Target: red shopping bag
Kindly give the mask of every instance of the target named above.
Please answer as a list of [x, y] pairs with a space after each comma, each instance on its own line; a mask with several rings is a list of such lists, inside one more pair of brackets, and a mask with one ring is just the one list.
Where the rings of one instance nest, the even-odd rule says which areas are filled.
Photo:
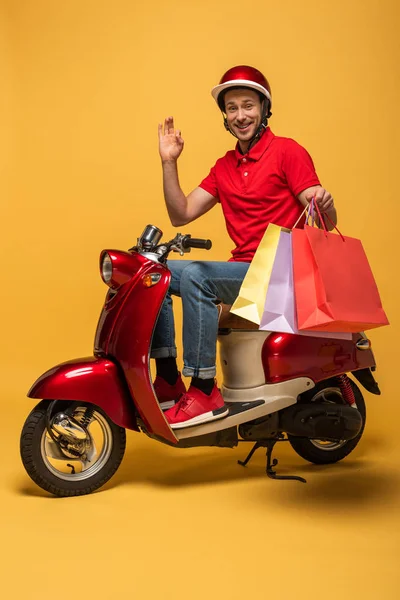
[[381, 303], [378, 290], [361, 241], [357, 239], [328, 232], [319, 213], [323, 229], [315, 228], [306, 224], [303, 229], [292, 230], [294, 287], [298, 325], [299, 330], [334, 331], [345, 331], [354, 333], [390, 324]]

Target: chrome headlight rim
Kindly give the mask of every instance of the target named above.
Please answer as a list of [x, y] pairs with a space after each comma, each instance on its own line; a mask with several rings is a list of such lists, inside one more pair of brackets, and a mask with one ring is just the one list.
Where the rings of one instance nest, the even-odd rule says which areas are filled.
[[110, 285], [112, 279], [113, 271], [113, 265], [112, 260], [110, 256], [106, 251], [102, 256], [101, 263], [101, 276], [104, 282], [108, 285]]

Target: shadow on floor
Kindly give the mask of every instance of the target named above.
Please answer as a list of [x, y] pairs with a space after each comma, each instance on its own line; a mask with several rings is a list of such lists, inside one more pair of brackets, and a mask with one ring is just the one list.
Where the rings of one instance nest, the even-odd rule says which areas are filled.
[[[311, 501], [314, 508], [328, 509], [339, 505], [348, 506], [353, 503], [355, 508], [365, 505], [386, 503], [400, 494], [400, 474], [385, 461], [386, 440], [366, 435], [360, 444], [347, 459], [337, 464], [317, 466], [306, 462], [297, 455], [287, 443], [276, 445], [273, 456], [280, 459], [275, 471], [280, 475], [298, 475], [307, 479], [308, 484], [292, 481], [275, 481], [265, 476], [265, 449], [258, 449], [247, 468], [237, 464], [237, 459], [244, 459], [252, 444], [243, 444], [233, 449], [205, 448], [183, 449], [169, 447], [146, 438], [138, 444], [135, 433], [128, 440], [128, 446], [123, 462], [114, 477], [98, 491], [105, 491], [121, 485], [132, 486], [145, 483], [154, 486], [173, 488], [213, 485], [240, 481], [265, 482], [265, 486], [257, 488], [255, 500], [259, 501], [267, 497], [288, 505], [308, 505]], [[26, 477], [22, 482], [21, 477], [13, 487], [17, 493], [28, 496], [55, 498], [37, 486]], [[249, 495], [254, 494], [254, 486], [250, 486]]]

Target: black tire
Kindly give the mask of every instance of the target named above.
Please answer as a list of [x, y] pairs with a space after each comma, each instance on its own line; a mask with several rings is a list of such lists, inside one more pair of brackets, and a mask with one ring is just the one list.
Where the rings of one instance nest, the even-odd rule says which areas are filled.
[[[102, 423], [109, 438], [107, 452], [103, 454], [103, 461], [97, 471], [94, 469], [97, 459], [88, 470], [88, 474], [86, 478], [83, 470], [75, 476], [73, 472], [66, 474], [59, 471], [60, 477], [56, 475], [57, 470], [51, 464], [44, 452], [46, 445], [46, 414], [50, 401], [44, 400], [33, 409], [26, 420], [21, 433], [20, 448], [21, 459], [28, 474], [38, 486], [56, 496], [67, 497], [89, 494], [102, 486], [111, 478], [118, 468], [124, 455], [126, 443], [126, 437], [125, 430], [113, 423], [99, 407], [92, 405], [95, 417]], [[89, 404], [59, 402], [63, 410], [72, 404], [78, 408], [82, 407], [87, 408]], [[53, 415], [61, 410], [56, 403]], [[90, 469], [95, 470], [91, 476]], [[66, 458], [66, 463], [70, 459]]]
[[[351, 453], [357, 445], [361, 438], [365, 427], [366, 419], [366, 408], [363, 396], [359, 388], [353, 381], [349, 379], [353, 390], [357, 406], [362, 418], [363, 422], [361, 430], [357, 436], [351, 440], [344, 442], [337, 441], [337, 447], [327, 444], [324, 448], [322, 443], [317, 447], [318, 442], [309, 439], [288, 435], [289, 442], [297, 454], [306, 460], [315, 464], [329, 464], [337, 462], [343, 459]], [[330, 379], [319, 383], [311, 390], [301, 395], [300, 403], [308, 403], [314, 401], [318, 401], [324, 391], [331, 402], [347, 404], [343, 398], [336, 380]], [[336, 389], [336, 393], [329, 393], [327, 390]]]

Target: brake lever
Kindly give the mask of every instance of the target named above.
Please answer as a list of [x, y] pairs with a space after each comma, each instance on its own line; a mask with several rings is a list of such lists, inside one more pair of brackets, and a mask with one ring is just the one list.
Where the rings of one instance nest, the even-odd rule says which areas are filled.
[[174, 251], [172, 252], [177, 252], [181, 255], [179, 256], [184, 256], [184, 254], [190, 252], [191, 249], [190, 248], [184, 249], [180, 246], [174, 244], [170, 246], [170, 250]]

